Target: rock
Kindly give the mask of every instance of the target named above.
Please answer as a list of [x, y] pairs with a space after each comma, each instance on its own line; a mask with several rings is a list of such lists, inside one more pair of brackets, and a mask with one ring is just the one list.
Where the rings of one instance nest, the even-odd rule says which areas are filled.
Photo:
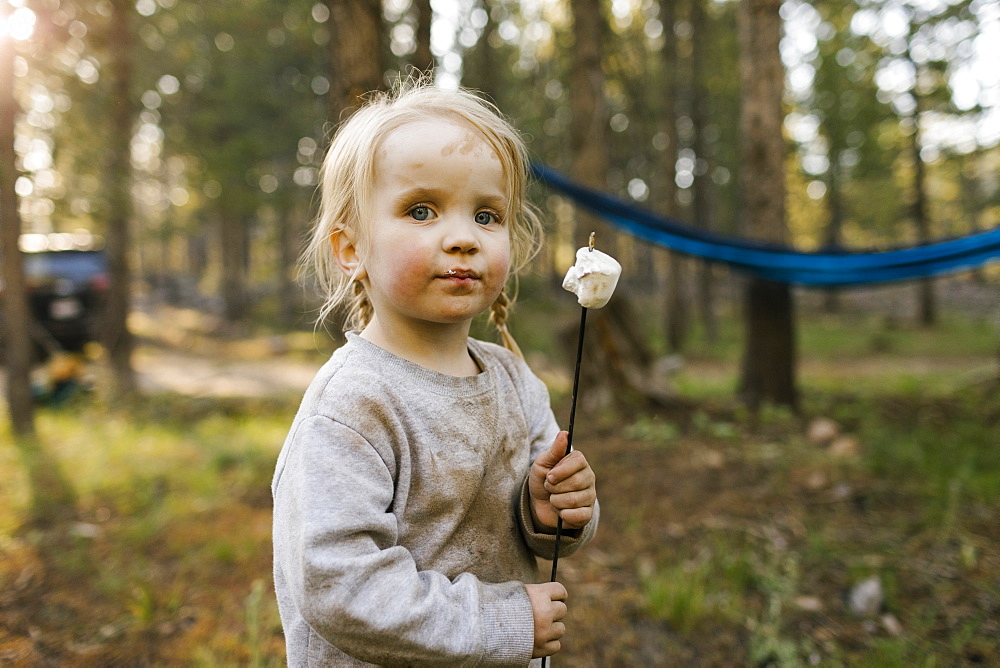
[[816, 444], [823, 444], [829, 442], [840, 434], [840, 426], [833, 420], [829, 418], [821, 417], [811, 421], [807, 431], [807, 437], [810, 442]]
[[849, 595], [849, 605], [851, 612], [858, 616], [869, 617], [874, 616], [881, 608], [884, 598], [883, 588], [880, 580], [876, 575], [855, 584]]
[[880, 620], [883, 627], [891, 636], [897, 637], [901, 635], [903, 631], [902, 625], [896, 616], [890, 613], [881, 616]]
[[795, 603], [798, 608], [804, 611], [815, 612], [821, 611], [824, 607], [822, 602], [818, 597], [812, 596], [799, 596], [795, 598]]
[[831, 456], [838, 458], [855, 458], [859, 456], [860, 452], [860, 445], [858, 439], [852, 436], [841, 436], [832, 441], [828, 449]]
[[840, 482], [835, 485], [832, 491], [833, 498], [837, 501], [844, 501], [850, 498], [854, 492], [853, 488], [848, 482]]
[[685, 358], [677, 354], [670, 355], [658, 358], [652, 365], [653, 374], [657, 376], [670, 376], [675, 375], [685, 367]]
[[697, 453], [695, 458], [698, 463], [710, 469], [720, 469], [724, 467], [725, 463], [725, 456], [720, 452], [710, 448], [705, 448]]
[[813, 471], [806, 477], [805, 484], [806, 489], [817, 490], [824, 488], [828, 483], [828, 479], [826, 473], [822, 471]]
[[100, 536], [102, 532], [101, 527], [94, 524], [83, 522], [75, 522], [70, 529], [70, 533], [73, 535], [81, 538], [94, 539]]

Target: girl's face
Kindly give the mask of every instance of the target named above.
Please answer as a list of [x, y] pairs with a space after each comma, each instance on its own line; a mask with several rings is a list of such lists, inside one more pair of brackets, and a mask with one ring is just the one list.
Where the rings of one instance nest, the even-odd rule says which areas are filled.
[[430, 323], [468, 323], [493, 304], [506, 282], [510, 261], [509, 207], [501, 160], [477, 131], [456, 121], [431, 120], [408, 123], [390, 132], [378, 148], [375, 158], [375, 176], [366, 247], [361, 257], [367, 291], [378, 321], [393, 327]]

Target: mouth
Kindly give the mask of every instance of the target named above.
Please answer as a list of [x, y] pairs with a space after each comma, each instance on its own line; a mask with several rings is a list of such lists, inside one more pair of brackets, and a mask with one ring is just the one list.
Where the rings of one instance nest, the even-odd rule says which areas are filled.
[[479, 273], [470, 269], [450, 269], [442, 274], [441, 277], [447, 279], [472, 280], [477, 280], [481, 277]]

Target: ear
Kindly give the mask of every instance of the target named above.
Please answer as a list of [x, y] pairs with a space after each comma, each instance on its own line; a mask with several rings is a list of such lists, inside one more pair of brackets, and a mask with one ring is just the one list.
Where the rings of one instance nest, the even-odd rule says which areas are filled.
[[353, 235], [348, 229], [338, 229], [331, 232], [330, 239], [332, 251], [336, 262], [343, 272], [354, 280], [364, 280], [367, 275], [353, 239]]

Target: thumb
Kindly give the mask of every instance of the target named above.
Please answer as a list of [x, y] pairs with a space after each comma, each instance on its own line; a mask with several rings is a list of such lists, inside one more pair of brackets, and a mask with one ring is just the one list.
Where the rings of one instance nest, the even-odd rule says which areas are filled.
[[568, 439], [568, 431], [560, 431], [557, 435], [549, 449], [542, 452], [536, 457], [535, 463], [545, 469], [551, 469], [563, 459], [567, 453]]

